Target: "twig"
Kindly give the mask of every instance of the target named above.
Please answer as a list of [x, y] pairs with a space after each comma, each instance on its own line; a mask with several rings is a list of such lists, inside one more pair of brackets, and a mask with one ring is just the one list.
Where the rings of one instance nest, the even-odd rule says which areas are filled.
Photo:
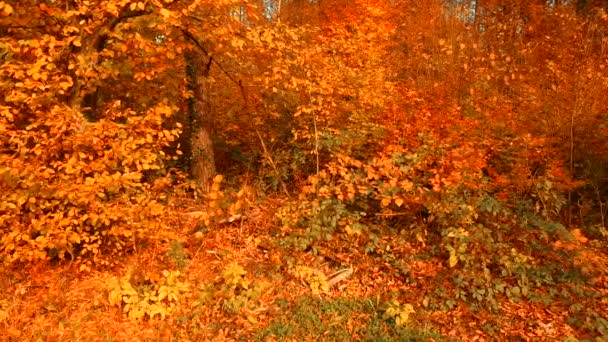
[[[291, 197], [284, 182], [281, 178], [281, 175], [268, 150], [262, 137], [257, 128], [254, 128], [257, 136], [262, 146], [264, 155], [268, 161], [275, 172], [278, 179], [281, 185], [282, 189], [289, 199]], [[209, 63], [213, 63], [234, 83], [239, 87], [240, 93], [242, 98], [244, 102], [244, 107], [247, 109], [249, 105], [248, 99], [242, 80], [234, 78], [218, 61], [210, 57]], [[208, 52], [205, 48], [202, 43], [198, 41], [194, 35], [189, 31], [185, 29], [181, 29], [182, 33], [189, 39], [201, 50], [208, 56]]]
[[200, 251], [204, 245], [204, 243], [203, 241], [197, 250], [192, 257], [192, 260], [196, 260], [195, 259]]
[[[317, 112], [313, 111], [313, 123], [315, 138], [315, 145], [316, 165], [316, 173], [317, 175], [320, 171], [319, 160], [319, 143], [317, 126], [316, 117], [316, 113]], [[312, 96], [310, 86], [309, 89], [309, 103], [312, 108]]]
[[257, 128], [255, 128], [255, 131], [262, 146], [264, 155], [268, 161], [275, 172], [276, 176], [279, 181], [281, 185], [282, 189], [287, 196], [287, 197], [291, 198], [290, 194], [289, 193], [285, 184], [281, 178], [281, 175], [276, 166], [270, 154], [267, 149], [263, 139]]
[[375, 216], [382, 217], [389, 217], [404, 216], [411, 215], [411, 213], [376, 213]]
[[329, 276], [330, 277], [334, 277], [327, 281], [328, 286], [330, 287], [351, 276], [354, 272], [353, 268], [352, 267], [350, 268], [341, 270]]
[[605, 213], [604, 204], [602, 200], [601, 194], [598, 186], [596, 185], [593, 187], [595, 188], [596, 196], [597, 196], [600, 208], [600, 216], [601, 220], [602, 228], [606, 228], [605, 219]]

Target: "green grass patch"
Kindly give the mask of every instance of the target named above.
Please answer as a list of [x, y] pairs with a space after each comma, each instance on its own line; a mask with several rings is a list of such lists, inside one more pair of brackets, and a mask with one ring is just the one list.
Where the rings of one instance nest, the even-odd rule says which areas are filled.
[[446, 341], [439, 333], [428, 327], [422, 327], [416, 321], [412, 320], [404, 327], [397, 327], [393, 321], [385, 318], [384, 312], [370, 299], [363, 299], [341, 298], [333, 300], [326, 300], [310, 297], [304, 297], [285, 309], [280, 316], [271, 321], [267, 327], [257, 332], [255, 336], [256, 341], [276, 340], [280, 341], [291, 340], [348, 341], [354, 340], [359, 341], [427, 341], [432, 338], [436, 341]]

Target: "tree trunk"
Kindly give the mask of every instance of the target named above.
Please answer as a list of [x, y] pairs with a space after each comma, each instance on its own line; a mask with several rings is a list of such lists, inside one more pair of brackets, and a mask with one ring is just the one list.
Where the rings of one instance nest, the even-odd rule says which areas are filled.
[[471, 4], [473, 7], [472, 12], [473, 18], [473, 27], [476, 29], [480, 29], [479, 24], [479, 3], [478, 5], [479, 0], [473, 0]]
[[576, 3], [576, 9], [578, 13], [582, 14], [586, 13], [589, 4], [589, 0], [577, 0]]
[[192, 176], [198, 183], [204, 192], [209, 191], [210, 181], [216, 172], [212, 139], [211, 140], [212, 124], [212, 120], [209, 106], [208, 95], [208, 80], [211, 63], [211, 59], [206, 56], [201, 56], [190, 52], [185, 54], [188, 82], [188, 88], [192, 96], [189, 101], [188, 110], [188, 119], [186, 137], [190, 146], [186, 150], [190, 155], [190, 172]]

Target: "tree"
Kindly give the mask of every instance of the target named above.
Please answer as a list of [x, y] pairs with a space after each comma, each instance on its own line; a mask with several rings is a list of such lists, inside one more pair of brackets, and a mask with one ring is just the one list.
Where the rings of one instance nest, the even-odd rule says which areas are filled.
[[239, 41], [232, 41], [244, 25], [229, 14], [233, 1], [151, 1], [99, 0], [90, 1], [41, 2], [37, 1], [0, 2], [0, 55], [2, 60], [0, 86], [4, 96], [0, 110], [0, 187], [2, 191], [0, 202], [2, 239], [0, 247], [5, 262], [92, 255], [94, 260], [105, 262], [109, 260], [106, 252], [120, 252], [132, 248], [136, 238], [152, 238], [157, 227], [163, 228], [158, 217], [166, 214], [162, 201], [162, 193], [172, 183], [170, 169], [174, 166], [184, 146], [191, 152], [192, 172], [204, 189], [214, 172], [208, 97], [209, 69], [225, 58], [230, 60], [239, 49]]
[[[161, 202], [173, 178], [171, 171], [183, 153], [192, 174], [204, 190], [215, 172], [212, 134], [222, 132], [215, 123], [232, 120], [247, 121], [239, 134], [259, 142], [265, 161], [286, 190], [282, 172], [275, 162], [274, 150], [266, 142], [275, 140], [276, 130], [260, 129], [273, 120], [278, 108], [271, 98], [277, 95], [293, 99], [293, 112], [284, 114], [297, 120], [286, 120], [291, 137], [313, 156], [318, 171], [321, 151], [331, 152], [320, 141], [335, 134], [352, 106], [352, 96], [363, 99], [371, 106], [377, 106], [376, 99], [359, 91], [356, 82], [372, 82], [379, 79], [376, 72], [363, 79], [354, 76], [366, 59], [353, 59], [355, 48], [346, 39], [355, 35], [361, 44], [369, 44], [370, 33], [352, 32], [337, 26], [320, 34], [316, 29], [264, 24], [263, 10], [250, 3], [236, 4], [232, 1], [166, 1], [92, 0], [88, 1], [0, 3], [2, 13], [0, 47], [2, 59], [0, 87], [5, 94], [0, 113], [1, 206], [2, 250], [5, 262], [93, 255], [92, 261], [109, 262], [107, 251], [120, 253], [133, 248], [135, 239], [154, 238], [149, 230], [162, 233], [160, 216], [168, 214]], [[319, 47], [308, 43], [335, 40], [342, 55], [336, 60], [335, 51], [323, 51], [324, 57], [319, 59]], [[349, 120], [353, 125], [364, 120], [353, 115]], [[236, 106], [239, 118], [227, 116]], [[341, 112], [331, 110], [337, 106], [343, 107]], [[340, 72], [329, 72], [336, 67], [342, 68]]]

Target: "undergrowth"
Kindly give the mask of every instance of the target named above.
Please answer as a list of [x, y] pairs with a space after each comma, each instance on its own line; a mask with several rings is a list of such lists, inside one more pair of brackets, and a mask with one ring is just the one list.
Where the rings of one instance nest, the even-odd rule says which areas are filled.
[[[270, 322], [267, 327], [257, 332], [255, 338], [259, 341], [265, 341], [272, 338], [281, 341], [293, 339], [311, 339], [325, 341], [333, 341], [337, 340], [348, 341], [352, 340], [367, 341], [426, 341], [430, 339], [437, 341], [450, 341], [442, 337], [438, 332], [419, 322], [410, 322], [406, 325], [401, 326], [391, 319], [387, 317], [386, 312], [379, 307], [374, 299], [337, 298], [330, 300], [323, 300], [312, 297], [304, 297], [292, 304], [285, 303], [281, 304], [284, 315]], [[357, 323], [362, 321], [366, 321], [365, 326]]]

